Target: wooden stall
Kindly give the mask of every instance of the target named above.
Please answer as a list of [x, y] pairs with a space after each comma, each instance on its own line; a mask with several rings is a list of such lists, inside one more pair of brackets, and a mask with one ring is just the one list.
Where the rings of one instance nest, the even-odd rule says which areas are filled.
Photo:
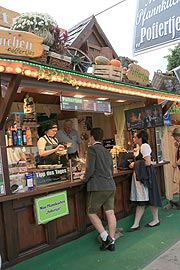
[[[112, 103], [120, 99], [130, 103], [137, 102], [146, 102], [150, 100], [154, 102], [159, 98], [164, 100], [175, 101], [180, 100], [179, 96], [173, 93], [160, 92], [145, 86], [133, 85], [119, 81], [114, 81], [104, 78], [97, 77], [84, 73], [52, 67], [47, 64], [45, 65], [29, 59], [24, 60], [13, 55], [9, 54], [0, 57], [0, 76], [1, 82], [6, 83], [6, 89], [1, 88], [0, 105], [0, 175], [1, 179], [0, 208], [0, 239], [1, 239], [0, 252], [4, 268], [58, 246], [79, 237], [93, 229], [89, 221], [86, 216], [85, 207], [85, 185], [78, 179], [74, 180], [70, 176], [62, 181], [41, 185], [35, 185], [34, 189], [13, 194], [10, 183], [10, 174], [7, 157], [6, 130], [6, 121], [13, 102], [18, 102], [23, 100], [27, 93], [34, 98], [36, 103], [51, 104], [58, 103], [61, 95], [72, 97], [78, 92], [78, 94], [86, 94], [87, 98], [91, 99], [99, 97], [104, 97], [109, 99]], [[129, 196], [131, 177], [132, 170], [120, 170], [115, 172], [114, 176], [117, 187], [115, 202], [115, 212], [118, 219], [128, 215], [132, 210], [130, 205]], [[64, 208], [63, 214], [49, 220], [38, 218], [37, 206], [39, 202], [38, 199], [54, 198], [58, 194], [66, 197], [57, 202], [48, 202], [48, 205], [54, 203], [57, 205], [62, 204]], [[162, 196], [165, 194], [163, 168], [166, 162], [156, 163], [155, 168], [157, 172]], [[56, 207], [54, 211], [58, 212], [60, 208]], [[41, 211], [46, 207], [41, 206]]]

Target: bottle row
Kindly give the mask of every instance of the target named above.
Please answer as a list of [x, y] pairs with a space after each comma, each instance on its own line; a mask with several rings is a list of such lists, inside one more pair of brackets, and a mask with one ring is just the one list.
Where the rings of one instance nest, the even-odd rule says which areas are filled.
[[18, 127], [16, 128], [12, 126], [12, 127], [9, 128], [6, 133], [6, 145], [9, 146], [23, 146], [27, 145], [29, 146], [33, 144], [32, 141], [32, 135], [31, 130], [29, 126], [27, 127]]

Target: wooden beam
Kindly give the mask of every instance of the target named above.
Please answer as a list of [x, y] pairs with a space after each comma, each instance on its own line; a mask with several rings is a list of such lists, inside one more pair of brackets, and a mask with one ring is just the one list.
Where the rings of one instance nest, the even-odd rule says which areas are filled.
[[162, 112], [164, 116], [165, 114], [170, 108], [172, 106], [174, 102], [172, 101], [168, 101], [162, 109]]
[[11, 75], [11, 79], [7, 88], [7, 90], [4, 98], [0, 100], [0, 130], [2, 129], [5, 123], [7, 117], [9, 113], [11, 106], [12, 103], [16, 94], [18, 88], [21, 82], [22, 75]]

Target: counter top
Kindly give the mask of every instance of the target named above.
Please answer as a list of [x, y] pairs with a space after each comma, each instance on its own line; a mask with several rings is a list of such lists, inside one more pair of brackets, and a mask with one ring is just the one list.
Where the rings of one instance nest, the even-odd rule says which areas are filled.
[[[27, 191], [13, 194], [0, 196], [0, 202], [6, 202], [4, 201], [14, 200], [27, 197], [30, 197], [42, 194], [56, 191], [60, 190], [64, 190], [64, 189], [76, 187], [84, 185], [83, 181], [79, 179], [76, 179], [71, 182], [70, 180], [59, 182], [49, 184], [45, 185], [37, 186], [34, 187], [34, 190], [30, 191]], [[118, 176], [124, 176], [128, 175], [132, 173], [132, 170], [130, 169], [126, 169], [128, 170], [120, 170], [114, 174], [115, 181]], [[163, 162], [154, 164], [153, 166], [156, 168], [156, 167], [160, 167], [170, 163], [169, 161], [165, 161]]]

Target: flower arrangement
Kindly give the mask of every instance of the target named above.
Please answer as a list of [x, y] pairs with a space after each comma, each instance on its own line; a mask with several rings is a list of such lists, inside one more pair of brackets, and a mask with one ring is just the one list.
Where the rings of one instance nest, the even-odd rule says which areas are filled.
[[67, 50], [68, 45], [66, 45], [66, 42], [68, 38], [68, 33], [67, 31], [63, 29], [58, 27], [59, 26], [53, 27], [55, 26], [51, 26], [49, 29], [53, 37], [53, 43], [51, 47], [50, 46], [50, 51], [51, 51], [61, 54], [65, 54]]
[[15, 19], [15, 21], [11, 28], [13, 30], [17, 30], [22, 31], [31, 32], [43, 38], [44, 40], [44, 42], [43, 42], [45, 45], [52, 46], [54, 42], [54, 37], [52, 32], [50, 32], [50, 27], [55, 27], [57, 26], [57, 22], [49, 15], [45, 13], [37, 13], [31, 12], [33, 13], [23, 13]]

